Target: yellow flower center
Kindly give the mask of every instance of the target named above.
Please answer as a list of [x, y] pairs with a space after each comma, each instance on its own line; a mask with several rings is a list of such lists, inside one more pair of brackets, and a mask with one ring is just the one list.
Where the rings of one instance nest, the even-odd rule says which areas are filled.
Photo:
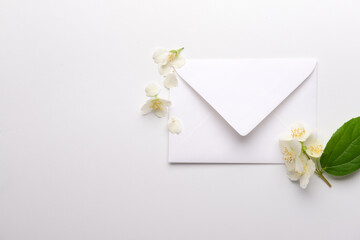
[[168, 59], [168, 63], [169, 62], [173, 61], [176, 55], [175, 53], [169, 53]]
[[162, 104], [161, 100], [157, 99], [153, 99], [151, 104], [150, 107], [151, 109], [152, 107], [153, 111], [162, 110], [163, 102]]
[[302, 128], [296, 128], [291, 130], [291, 134], [292, 138], [300, 138], [304, 136], [306, 131], [305, 132], [305, 128], [301, 127]]
[[283, 159], [288, 162], [289, 162], [293, 161], [295, 157], [294, 154], [295, 156], [294, 152], [288, 150], [288, 148], [285, 148], [283, 151]]
[[307, 170], [307, 169], [306, 165], [303, 165], [303, 172], [299, 172], [295, 170], [296, 176], [299, 177], [303, 175]]
[[315, 154], [321, 154], [323, 151], [324, 150], [322, 145], [320, 144], [318, 145], [312, 146], [310, 147], [310, 151]]

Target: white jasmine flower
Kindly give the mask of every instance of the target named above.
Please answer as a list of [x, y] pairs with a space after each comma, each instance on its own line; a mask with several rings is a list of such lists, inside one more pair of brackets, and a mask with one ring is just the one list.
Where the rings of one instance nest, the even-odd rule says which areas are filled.
[[177, 50], [171, 50], [169, 51], [165, 49], [161, 48], [155, 51], [153, 55], [153, 59], [156, 64], [158, 64], [158, 69], [160, 74], [162, 75], [166, 75], [170, 73], [172, 67], [176, 68], [180, 68], [184, 65], [186, 61], [184, 57], [180, 55], [181, 51], [185, 48], [181, 48]]
[[298, 122], [293, 124], [292, 123], [291, 130], [291, 138], [297, 140], [301, 142], [307, 141], [306, 140], [309, 136], [310, 135], [310, 131], [308, 129], [304, 124]]
[[320, 158], [324, 150], [324, 147], [321, 141], [317, 138], [315, 134], [311, 134], [308, 138], [304, 143], [304, 148], [306, 152], [307, 155], [314, 160], [316, 160]]
[[279, 142], [281, 151], [283, 153], [283, 157], [285, 164], [287, 172], [287, 174], [290, 180], [295, 181], [300, 177], [299, 173], [303, 172], [303, 167], [300, 160], [301, 151], [302, 151], [301, 147], [301, 143], [295, 140], [292, 140], [288, 141], [287, 139], [283, 140], [281, 138]]
[[151, 83], [145, 88], [146, 96], [151, 97], [153, 97], [159, 94], [161, 89], [159, 85], [154, 83]]
[[175, 87], [179, 86], [178, 85], [178, 81], [177, 77], [175, 73], [171, 73], [167, 75], [166, 76], [164, 82], [164, 87], [169, 89]]
[[299, 179], [300, 181], [300, 187], [304, 189], [306, 188], [309, 182], [309, 180], [314, 173], [316, 168], [315, 165], [315, 164], [312, 160], [307, 158], [306, 155], [303, 154], [301, 158], [301, 161], [303, 165], [303, 172], [300, 177]]
[[168, 112], [168, 108], [171, 104], [171, 102], [167, 100], [159, 98], [156, 97], [156, 98], [148, 100], [143, 106], [141, 109], [141, 110], [144, 115], [149, 113], [152, 112], [158, 117], [162, 117], [166, 116]]
[[289, 141], [288, 139], [280, 139], [279, 144], [280, 142], [280, 147], [283, 154], [284, 159], [288, 177], [290, 180], [295, 181], [300, 180], [300, 188], [306, 188], [310, 178], [314, 174], [315, 168], [315, 163], [310, 159], [308, 159], [306, 155], [302, 153], [302, 144], [298, 141], [293, 139]]
[[181, 121], [177, 118], [176, 117], [172, 117], [169, 121], [168, 124], [168, 128], [171, 133], [176, 134], [180, 134], [182, 130], [182, 125]]

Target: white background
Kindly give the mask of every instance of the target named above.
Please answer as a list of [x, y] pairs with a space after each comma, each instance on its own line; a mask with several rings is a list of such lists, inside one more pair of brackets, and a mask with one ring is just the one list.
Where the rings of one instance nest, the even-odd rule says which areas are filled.
[[344, 179], [330, 179], [334, 186], [331, 190], [315, 175], [306, 191], [301, 190], [297, 184], [289, 181], [282, 165], [199, 165], [171, 165], [167, 163], [167, 140], [166, 119], [159, 119], [151, 115], [142, 117], [139, 110], [145, 100], [144, 87], [149, 81], [162, 82], [151, 57], [154, 49], [160, 46], [171, 48], [185, 47], [184, 53], [189, 58], [249, 58], [292, 57], [317, 58], [319, 62], [319, 126], [325, 140], [345, 121], [360, 114], [359, 96], [360, 82], [359, 60], [360, 52], [360, 1], [305, 0], [200, 1], [160, 0], [152, 1], [90, 0], [0, 0], [0, 240], [131, 239], [177, 240], [188, 239], [359, 239], [360, 191], [360, 174], [355, 174]]

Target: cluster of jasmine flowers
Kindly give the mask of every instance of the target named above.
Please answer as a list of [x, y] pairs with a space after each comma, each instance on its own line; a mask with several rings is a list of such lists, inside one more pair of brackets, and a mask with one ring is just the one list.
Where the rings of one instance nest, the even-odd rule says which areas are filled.
[[[168, 50], [161, 48], [155, 51], [153, 55], [153, 60], [158, 66], [158, 71], [164, 78], [163, 84], [165, 88], [170, 89], [178, 86], [178, 80], [175, 71], [176, 68], [180, 68], [185, 65], [186, 59], [181, 55], [181, 51], [185, 48], [181, 48], [177, 50]], [[164, 99], [158, 97], [161, 90], [161, 86], [155, 83], [150, 83], [145, 89], [146, 96], [151, 99], [147, 100], [141, 109], [142, 113], [145, 114], [152, 112], [158, 117], [164, 117], [168, 115], [168, 109], [171, 105], [171, 101]], [[175, 117], [170, 117], [168, 124], [168, 128], [171, 133], [177, 134], [181, 133], [182, 129], [182, 124], [180, 120]]]
[[318, 174], [319, 164], [319, 160], [323, 152], [324, 148], [322, 143], [317, 139], [316, 134], [308, 130], [303, 123], [296, 123], [292, 125], [289, 133], [287, 133], [280, 137], [279, 142], [286, 168], [287, 172], [288, 178], [293, 181], [297, 181], [299, 180], [301, 188], [305, 189], [307, 186], [311, 177], [314, 173], [314, 172]]

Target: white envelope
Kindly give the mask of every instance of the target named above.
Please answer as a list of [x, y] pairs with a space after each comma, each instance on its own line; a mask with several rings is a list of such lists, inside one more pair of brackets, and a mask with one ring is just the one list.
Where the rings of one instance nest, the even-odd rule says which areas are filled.
[[283, 163], [278, 144], [278, 139], [280, 134], [289, 130], [290, 125], [296, 121], [301, 121], [314, 128], [317, 124], [317, 77], [316, 60], [308, 59], [228, 59], [224, 60], [216, 59], [201, 59], [197, 60], [188, 60], [185, 66], [177, 71], [179, 75], [179, 87], [171, 89], [170, 98], [173, 103], [170, 113], [170, 117], [175, 116], [182, 120], [184, 130], [178, 135], [169, 134], [169, 162], [176, 163]]

